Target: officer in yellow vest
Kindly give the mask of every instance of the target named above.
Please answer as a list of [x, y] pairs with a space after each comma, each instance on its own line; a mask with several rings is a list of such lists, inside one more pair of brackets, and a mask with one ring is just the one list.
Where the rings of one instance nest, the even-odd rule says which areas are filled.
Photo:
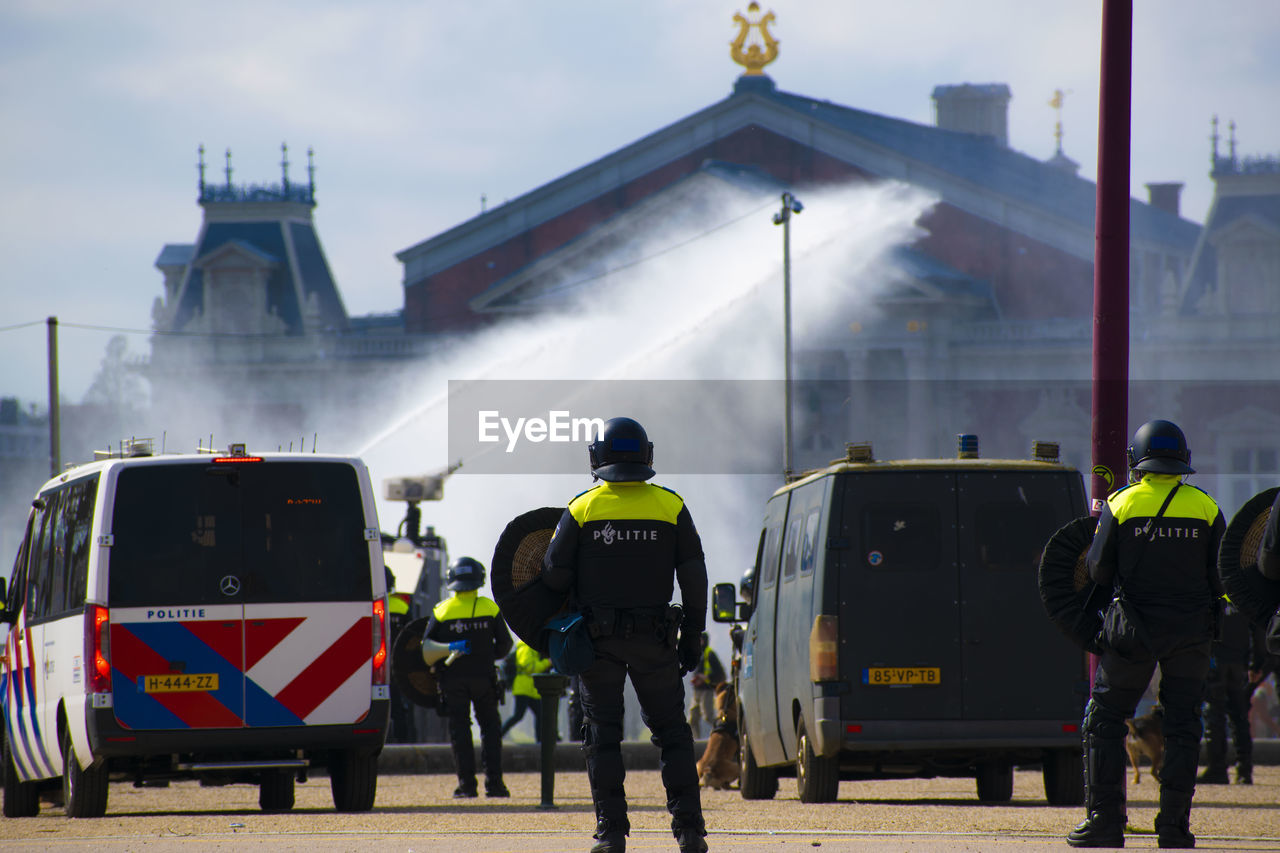
[[495, 602], [476, 592], [485, 582], [485, 566], [470, 557], [462, 557], [448, 569], [446, 586], [454, 594], [436, 605], [425, 629], [425, 637], [448, 646], [460, 654], [438, 672], [439, 691], [449, 723], [450, 737], [458, 781], [454, 798], [473, 798], [477, 796], [476, 766], [471, 731], [471, 706], [475, 707], [475, 716], [481, 732], [481, 751], [485, 774], [485, 792], [487, 797], [508, 797], [509, 793], [503, 781], [501, 749], [501, 722], [494, 661], [508, 654], [512, 646], [512, 638]]
[[535, 739], [540, 740], [541, 736], [540, 713], [540, 695], [534, 684], [533, 675], [545, 672], [551, 668], [551, 660], [539, 654], [536, 649], [521, 641], [516, 644], [515, 657], [516, 673], [511, 687], [515, 705], [512, 715], [503, 725], [502, 730], [503, 736], [522, 719], [527, 711], [532, 712], [534, 723]]
[[1123, 847], [1127, 816], [1124, 783], [1125, 719], [1131, 717], [1158, 664], [1161, 674], [1159, 697], [1163, 711], [1164, 759], [1160, 777], [1160, 808], [1155, 820], [1159, 848], [1191, 848], [1196, 843], [1189, 824], [1202, 731], [1201, 710], [1222, 589], [1217, 569], [1217, 553], [1226, 524], [1212, 497], [1181, 479], [1194, 471], [1182, 429], [1167, 420], [1153, 420], [1139, 427], [1128, 450], [1130, 484], [1107, 497], [1086, 562], [1093, 582], [1114, 592], [1098, 639], [1104, 648], [1083, 719], [1087, 819], [1067, 836], [1073, 847]]
[[[580, 674], [584, 719], [584, 752], [597, 820], [595, 853], [624, 853], [629, 827], [621, 750], [624, 683], [629, 677], [641, 707], [641, 715], [661, 752], [660, 767], [674, 834], [681, 853], [705, 853], [707, 848], [692, 734], [684, 713], [683, 674], [695, 670], [700, 662], [700, 636], [705, 628], [708, 580], [700, 538], [682, 498], [667, 488], [644, 482], [653, 476], [653, 448], [642, 425], [629, 418], [612, 418], [588, 449], [593, 476], [602, 482], [571, 500], [561, 517], [544, 558], [542, 579], [552, 590], [570, 592], [575, 605], [586, 615], [594, 644], [595, 662]], [[683, 610], [670, 606], [676, 582], [680, 587]]]
[[[402, 695], [393, 682], [390, 689], [391, 731], [388, 740], [403, 743], [413, 741], [412, 709], [408, 699]], [[395, 639], [409, 621], [410, 595], [395, 591], [395, 577], [390, 568], [384, 565], [384, 569], [388, 594], [388, 622], [391, 641], [390, 645], [394, 644]]]

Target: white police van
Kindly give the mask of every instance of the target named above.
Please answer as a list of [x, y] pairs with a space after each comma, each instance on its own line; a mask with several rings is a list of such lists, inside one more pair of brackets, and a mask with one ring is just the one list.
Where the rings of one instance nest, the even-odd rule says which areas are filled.
[[251, 455], [239, 444], [222, 453], [152, 455], [147, 444], [134, 444], [116, 455], [71, 468], [40, 488], [10, 577], [3, 618], [9, 629], [0, 663], [3, 715], [3, 813], [7, 818], [37, 815], [42, 792], [60, 785], [68, 817], [100, 816], [105, 812], [110, 778], [162, 786], [174, 778], [199, 778], [204, 784], [253, 783], [260, 786], [260, 806], [271, 812], [293, 808], [295, 780], [305, 780], [308, 768], [327, 767], [335, 806], [342, 811], [368, 811], [376, 795], [376, 764], [388, 722], [386, 590], [378, 522], [367, 469], [358, 458], [294, 453]]

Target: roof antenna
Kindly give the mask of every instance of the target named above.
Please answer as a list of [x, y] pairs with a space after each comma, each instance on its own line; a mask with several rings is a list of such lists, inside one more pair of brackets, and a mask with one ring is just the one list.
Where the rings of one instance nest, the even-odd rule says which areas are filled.
[[316, 449], [318, 432], [313, 433], [313, 454], [316, 454]]
[[1219, 131], [1219, 119], [1217, 115], [1213, 115], [1211, 124], [1212, 130], [1210, 139], [1212, 143], [1212, 152], [1211, 163], [1212, 173], [1217, 171], [1218, 165], [1218, 146], [1220, 138]]
[[225, 167], [226, 185], [229, 190], [232, 184], [232, 179], [231, 152], [229, 146], [225, 153]]
[[198, 165], [199, 187], [199, 196], [202, 201], [205, 194], [205, 165], [204, 156], [205, 150], [202, 142], [198, 147]]
[[284, 193], [287, 199], [289, 192], [289, 188], [288, 169], [289, 163], [287, 155], [287, 144], [282, 142], [281, 146], [282, 156], [281, 167], [282, 165], [282, 182]]
[[162, 446], [161, 455], [164, 455], [166, 451], [167, 430], [162, 431]]

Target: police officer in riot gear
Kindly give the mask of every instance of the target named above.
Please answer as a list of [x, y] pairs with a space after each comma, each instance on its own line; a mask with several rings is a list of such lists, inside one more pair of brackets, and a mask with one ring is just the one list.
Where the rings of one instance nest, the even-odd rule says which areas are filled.
[[1160, 779], [1160, 808], [1155, 823], [1160, 848], [1194, 848], [1189, 822], [1202, 730], [1200, 714], [1222, 590], [1216, 567], [1217, 552], [1226, 524], [1217, 504], [1206, 493], [1182, 482], [1183, 475], [1194, 473], [1184, 435], [1174, 423], [1156, 419], [1139, 427], [1128, 450], [1131, 483], [1108, 496], [1086, 561], [1094, 583], [1114, 590], [1099, 639], [1103, 650], [1082, 725], [1085, 770], [1087, 819], [1068, 834], [1068, 843], [1077, 847], [1123, 847], [1126, 818], [1124, 781], [1125, 727], [1159, 663], [1161, 674], [1159, 697], [1164, 713], [1165, 754]]
[[494, 663], [511, 651], [512, 638], [495, 602], [477, 592], [485, 581], [485, 567], [471, 557], [462, 557], [448, 568], [446, 586], [454, 594], [436, 605], [425, 629], [426, 638], [449, 646], [458, 656], [440, 670], [438, 676], [440, 694], [449, 723], [450, 738], [458, 783], [453, 795], [457, 798], [477, 797], [476, 768], [471, 729], [471, 706], [475, 706], [475, 716], [481, 732], [481, 751], [485, 774], [485, 792], [488, 797], [509, 797], [502, 775], [501, 721]]
[[[595, 662], [580, 675], [584, 718], [584, 750], [597, 821], [593, 853], [618, 853], [625, 850], [628, 823], [621, 749], [624, 681], [629, 676], [640, 703], [642, 717], [661, 752], [660, 765], [674, 832], [682, 853], [700, 853], [707, 850], [692, 734], [684, 713], [683, 674], [694, 670], [700, 661], [700, 637], [705, 627], [708, 581], [700, 539], [688, 510], [678, 494], [650, 483], [653, 447], [640, 423], [628, 418], [612, 418], [589, 449], [592, 474], [602, 482], [572, 499], [560, 520], [545, 557], [542, 579], [553, 590], [570, 592], [577, 607], [587, 615], [595, 650]], [[676, 582], [680, 587], [683, 609], [670, 605]]]

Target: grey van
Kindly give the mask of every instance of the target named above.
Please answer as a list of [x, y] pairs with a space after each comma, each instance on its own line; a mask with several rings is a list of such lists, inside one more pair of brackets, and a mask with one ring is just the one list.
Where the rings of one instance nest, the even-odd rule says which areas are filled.
[[1015, 764], [1041, 764], [1047, 800], [1058, 806], [1083, 802], [1079, 727], [1086, 686], [1086, 658], [1046, 620], [1037, 589], [1037, 569], [1043, 547], [1055, 530], [1088, 512], [1081, 473], [1059, 462], [1056, 445], [1036, 442], [1027, 461], [971, 458], [875, 461], [869, 445], [850, 445], [849, 456], [779, 489], [767, 503], [756, 559], [753, 601], [736, 605], [733, 584], [717, 584], [713, 594], [713, 619], [745, 623], [737, 665], [742, 797], [749, 799], [773, 798], [779, 775], [796, 775], [801, 802], [833, 802], [841, 780], [909, 776], [971, 776], [982, 801], [1009, 801]]

